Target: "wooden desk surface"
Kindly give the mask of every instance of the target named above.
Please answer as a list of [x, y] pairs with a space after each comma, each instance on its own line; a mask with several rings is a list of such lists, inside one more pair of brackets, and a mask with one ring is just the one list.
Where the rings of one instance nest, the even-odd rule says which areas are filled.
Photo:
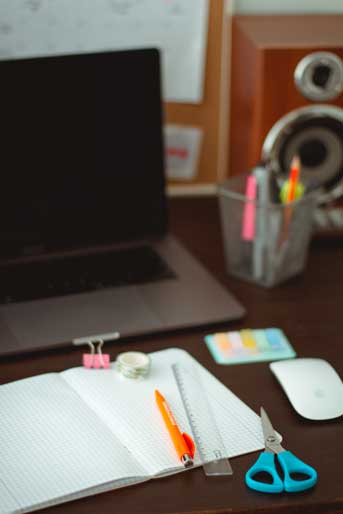
[[[270, 415], [275, 427], [283, 433], [285, 446], [318, 470], [319, 480], [315, 489], [299, 494], [266, 495], [248, 490], [244, 482], [244, 474], [258, 454], [242, 456], [232, 460], [234, 475], [230, 478], [206, 478], [201, 469], [76, 501], [40, 511], [45, 513], [82, 514], [106, 513], [137, 514], [204, 513], [208, 514], [241, 513], [306, 513], [343, 512], [342, 458], [343, 454], [343, 420], [328, 422], [308, 422], [295, 413], [270, 371], [267, 363], [250, 364], [235, 366], [220, 366], [215, 364], [203, 342], [204, 335], [214, 328], [192, 329], [183, 333], [149, 337], [113, 344], [110, 349], [112, 360], [119, 351], [131, 350], [154, 351], [176, 345], [186, 349], [257, 412], [262, 404]], [[175, 199], [171, 201], [171, 229], [179, 238], [237, 297], [246, 306], [248, 314], [244, 320], [215, 328], [238, 329], [276, 326], [283, 329], [293, 344], [299, 357], [318, 357], [326, 359], [334, 365], [339, 374], [343, 377], [343, 344], [342, 327], [343, 241], [317, 241], [312, 244], [307, 269], [302, 276], [272, 290], [267, 290], [227, 277], [225, 272], [216, 199], [197, 199]], [[30, 358], [0, 361], [1, 383], [40, 373], [57, 371], [79, 365], [79, 352], [69, 350], [36, 355]]]

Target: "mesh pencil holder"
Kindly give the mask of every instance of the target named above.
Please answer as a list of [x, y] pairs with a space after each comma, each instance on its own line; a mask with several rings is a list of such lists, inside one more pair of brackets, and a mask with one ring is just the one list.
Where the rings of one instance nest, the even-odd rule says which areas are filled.
[[[266, 287], [272, 287], [285, 281], [301, 273], [305, 268], [312, 231], [314, 211], [317, 203], [316, 194], [306, 194], [300, 199], [286, 204], [267, 202], [262, 203], [258, 200], [247, 199], [245, 193], [248, 174], [242, 174], [228, 180], [219, 186], [219, 197], [222, 232], [227, 270], [230, 274]], [[246, 230], [247, 218], [249, 223], [248, 231]]]

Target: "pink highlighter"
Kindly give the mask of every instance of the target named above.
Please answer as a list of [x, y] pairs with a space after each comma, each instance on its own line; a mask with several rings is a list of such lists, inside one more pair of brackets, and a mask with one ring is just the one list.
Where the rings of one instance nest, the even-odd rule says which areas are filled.
[[247, 179], [246, 188], [246, 194], [245, 192], [246, 199], [244, 207], [243, 219], [242, 230], [242, 239], [245, 241], [253, 241], [255, 237], [255, 228], [256, 206], [255, 202], [256, 200], [257, 190], [257, 186], [256, 179], [254, 175], [249, 175]]

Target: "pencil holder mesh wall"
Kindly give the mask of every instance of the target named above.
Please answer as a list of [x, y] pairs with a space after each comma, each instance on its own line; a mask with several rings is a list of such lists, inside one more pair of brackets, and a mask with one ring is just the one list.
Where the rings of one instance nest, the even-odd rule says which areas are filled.
[[[257, 195], [255, 200], [247, 199], [245, 195], [248, 174], [242, 174], [228, 180], [219, 186], [219, 195], [221, 222], [223, 240], [227, 270], [230, 274], [266, 287], [271, 287], [281, 283], [303, 271], [306, 265], [308, 249], [312, 233], [314, 211], [316, 206], [316, 197], [311, 194], [306, 194], [300, 199], [287, 204], [268, 202], [260, 202]], [[247, 215], [251, 216], [250, 223], [250, 237], [244, 236], [244, 227], [247, 221]]]

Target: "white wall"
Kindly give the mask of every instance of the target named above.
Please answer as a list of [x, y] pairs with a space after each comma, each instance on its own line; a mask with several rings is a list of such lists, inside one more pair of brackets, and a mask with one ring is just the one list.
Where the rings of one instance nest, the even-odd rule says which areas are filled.
[[233, 12], [241, 14], [258, 14], [291, 13], [343, 13], [343, 0], [264, 0], [232, 0], [233, 4]]

